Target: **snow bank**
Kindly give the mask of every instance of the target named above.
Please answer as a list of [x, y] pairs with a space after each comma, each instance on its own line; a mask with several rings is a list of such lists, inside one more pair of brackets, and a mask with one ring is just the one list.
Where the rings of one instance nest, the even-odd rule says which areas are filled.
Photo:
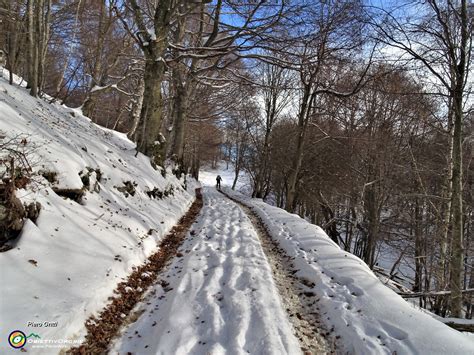
[[[27, 335], [35, 333], [44, 340], [80, 339], [84, 334], [84, 320], [104, 306], [116, 285], [131, 271], [132, 266], [142, 263], [156, 248], [161, 239], [186, 211], [194, 199], [194, 192], [185, 190], [184, 181], [176, 179], [169, 171], [164, 178], [161, 173], [152, 168], [147, 157], [136, 153], [134, 145], [125, 135], [97, 126], [78, 111], [29, 96], [26, 90], [17, 86], [10, 86], [4, 79], [0, 79], [0, 136], [6, 135], [5, 141], [13, 137], [24, 140], [28, 160], [34, 171], [33, 182], [17, 194], [23, 202], [36, 201], [41, 203], [42, 209], [36, 224], [28, 221], [12, 249], [0, 254], [0, 354], [13, 352], [6, 340], [12, 330], [21, 330]], [[84, 193], [81, 202], [59, 196], [54, 190], [83, 189]], [[60, 351], [48, 348], [34, 349], [32, 344], [27, 344], [26, 349], [35, 353], [51, 354]], [[86, 191], [80, 175], [89, 174], [90, 188]], [[157, 198], [150, 198], [148, 194], [153, 189]], [[50, 177], [49, 181], [41, 175]], [[32, 323], [42, 324], [35, 327]]]
[[319, 307], [319, 312], [328, 329], [333, 329], [347, 352], [358, 354], [474, 354], [474, 342], [472, 337], [468, 337], [436, 320], [408, 303], [394, 292], [382, 284], [365, 263], [355, 256], [340, 249], [326, 234], [320, 227], [311, 224], [297, 216], [256, 199], [251, 199], [226, 188], [227, 193], [251, 208], [261, 219], [272, 236], [292, 259], [297, 276], [315, 284], [313, 289], [320, 299], [313, 307]]

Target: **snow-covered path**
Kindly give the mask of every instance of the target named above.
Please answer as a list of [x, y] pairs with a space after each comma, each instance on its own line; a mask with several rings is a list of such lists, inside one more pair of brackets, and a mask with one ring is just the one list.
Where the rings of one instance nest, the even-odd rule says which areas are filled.
[[211, 187], [204, 187], [204, 205], [196, 223], [176, 259], [162, 278], [165, 282], [158, 282], [138, 311], [141, 315], [137, 321], [130, 325], [113, 347], [112, 353], [165, 354], [219, 354], [224, 353], [241, 354], [245, 353], [260, 354], [301, 354], [299, 343], [293, 334], [291, 325], [281, 303], [272, 276], [272, 272], [262, 249], [258, 236], [249, 219], [240, 207]]

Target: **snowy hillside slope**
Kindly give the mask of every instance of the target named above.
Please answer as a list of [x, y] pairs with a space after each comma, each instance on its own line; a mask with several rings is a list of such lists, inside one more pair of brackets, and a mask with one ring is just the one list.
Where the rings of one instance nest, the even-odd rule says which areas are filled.
[[314, 285], [311, 290], [319, 297], [313, 306], [321, 315], [326, 327], [332, 330], [348, 353], [364, 354], [474, 354], [474, 343], [473, 338], [450, 328], [407, 302], [394, 292], [380, 282], [367, 265], [357, 257], [339, 248], [320, 227], [313, 225], [296, 215], [269, 205], [258, 199], [251, 199], [225, 187], [225, 192], [248, 207], [262, 220], [272, 237], [291, 259], [297, 277], [306, 279], [308, 285]]
[[[186, 191], [184, 181], [176, 179], [169, 171], [165, 177], [151, 166], [148, 158], [141, 154], [136, 155], [134, 145], [125, 135], [97, 126], [78, 111], [31, 97], [24, 88], [9, 85], [4, 79], [0, 79], [0, 132], [4, 142], [14, 137], [21, 142], [34, 172], [32, 182], [24, 189], [16, 191], [22, 202], [38, 201], [42, 207], [37, 223], [27, 221], [19, 238], [14, 241], [13, 249], [0, 254], [0, 354], [13, 352], [6, 341], [12, 330], [21, 330], [27, 335], [34, 332], [44, 340], [62, 341], [82, 338], [84, 329], [84, 322], [89, 316], [103, 307], [115, 286], [131, 271], [133, 265], [139, 265], [155, 249], [160, 240], [185, 212], [194, 199], [194, 191]], [[56, 194], [79, 190], [84, 193], [80, 202]], [[57, 352], [43, 345], [43, 349], [35, 349], [34, 353], [51, 354]], [[49, 347], [57, 345], [54, 341]], [[151, 190], [155, 195], [149, 196]]]

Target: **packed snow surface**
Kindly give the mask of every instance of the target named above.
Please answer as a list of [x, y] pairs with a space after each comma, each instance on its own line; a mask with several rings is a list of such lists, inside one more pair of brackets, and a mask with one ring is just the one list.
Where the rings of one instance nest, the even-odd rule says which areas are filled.
[[269, 265], [250, 220], [238, 205], [211, 187], [205, 187], [204, 192], [204, 205], [195, 225], [191, 229], [179, 255], [162, 279], [168, 283], [164, 287], [158, 283], [150, 293], [139, 311], [142, 315], [122, 336], [111, 353], [162, 354], [301, 354], [298, 342], [294, 336], [286, 313], [282, 307]]
[[[8, 334], [14, 330], [21, 330], [27, 335], [34, 333], [44, 340], [70, 340], [83, 338], [85, 319], [103, 308], [116, 285], [130, 272], [133, 265], [141, 264], [156, 248], [161, 239], [187, 210], [194, 199], [194, 191], [185, 191], [183, 180], [178, 180], [170, 173], [163, 177], [161, 171], [153, 169], [147, 157], [136, 153], [134, 144], [123, 134], [102, 128], [96, 125], [78, 111], [29, 96], [24, 88], [8, 85], [4, 79], [0, 79], [0, 136], [5, 136], [3, 143], [15, 137], [26, 142], [23, 148], [34, 173], [30, 184], [16, 194], [24, 202], [37, 201], [41, 203], [42, 209], [36, 224], [28, 221], [12, 249], [0, 254], [0, 354], [16, 352], [7, 343]], [[88, 171], [92, 168], [90, 178], [90, 188], [86, 190], [81, 203], [56, 195], [52, 188], [81, 189], [84, 185], [78, 173]], [[61, 349], [35, 348], [28, 343], [25, 350], [36, 353], [55, 354]], [[161, 198], [150, 198], [145, 192], [154, 189], [171, 192]], [[134, 186], [135, 192], [133, 196], [117, 190], [128, 181]], [[49, 183], [42, 175], [46, 172], [55, 175], [55, 183]], [[49, 322], [56, 326], [46, 327], [43, 322]], [[32, 322], [43, 326], [32, 326]]]

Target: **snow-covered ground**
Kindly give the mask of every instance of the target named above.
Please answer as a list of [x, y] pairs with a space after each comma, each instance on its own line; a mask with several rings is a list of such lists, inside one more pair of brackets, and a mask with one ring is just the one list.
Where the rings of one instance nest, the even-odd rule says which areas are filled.
[[167, 282], [164, 287], [158, 283], [138, 310], [142, 316], [125, 331], [111, 352], [123, 354], [195, 354], [300, 354], [301, 350], [292, 330], [286, 313], [281, 304], [270, 267], [264, 254], [257, 235], [249, 219], [238, 205], [211, 187], [204, 187], [204, 206], [197, 221], [181, 249], [181, 256], [176, 259], [162, 279]]
[[[235, 176], [235, 169], [231, 163], [227, 164], [223, 161], [221, 161], [216, 164], [216, 168], [214, 169], [208, 166], [204, 167], [199, 174], [199, 180], [203, 185], [208, 186], [216, 186], [216, 178], [219, 174], [222, 178], [221, 186], [232, 186]], [[239, 174], [235, 188], [236, 190], [245, 194], [251, 194], [251, 185], [250, 178], [246, 172], [242, 170]]]
[[[42, 208], [36, 224], [28, 220], [19, 238], [14, 242], [13, 249], [0, 254], [0, 355], [16, 351], [8, 345], [7, 339], [11, 331], [19, 330], [28, 335], [35, 333], [43, 340], [61, 341], [81, 338], [84, 334], [84, 321], [92, 314], [100, 310], [106, 303], [117, 283], [129, 273], [133, 265], [141, 264], [155, 249], [160, 240], [186, 211], [194, 199], [194, 191], [184, 191], [183, 182], [168, 172], [165, 179], [160, 172], [153, 169], [147, 157], [135, 152], [134, 145], [125, 135], [97, 126], [78, 111], [30, 97], [24, 88], [9, 85], [4, 79], [0, 79], [0, 136], [5, 136], [3, 143], [16, 136], [27, 153], [27, 159], [33, 170], [32, 182], [17, 194], [23, 202], [38, 201]], [[82, 189], [84, 185], [80, 177], [81, 173], [90, 173], [90, 188], [86, 189], [81, 203], [59, 196], [52, 189]], [[60, 350], [49, 348], [34, 348], [34, 344], [27, 344], [26, 350], [35, 353], [54, 354]], [[145, 192], [155, 188], [169, 195], [151, 199]], [[134, 196], [119, 191], [128, 180], [134, 188]], [[55, 176], [55, 183], [50, 183], [42, 175]]]
[[357, 257], [340, 249], [326, 234], [320, 227], [311, 224], [297, 216], [256, 199], [251, 199], [226, 188], [226, 192], [252, 209], [263, 222], [271, 235], [287, 255], [291, 257], [297, 276], [315, 284], [313, 289], [320, 300], [315, 304], [328, 328], [332, 328], [347, 352], [358, 354], [474, 354], [474, 342], [472, 338], [452, 329], [411, 305], [380, 282], [367, 265]]

